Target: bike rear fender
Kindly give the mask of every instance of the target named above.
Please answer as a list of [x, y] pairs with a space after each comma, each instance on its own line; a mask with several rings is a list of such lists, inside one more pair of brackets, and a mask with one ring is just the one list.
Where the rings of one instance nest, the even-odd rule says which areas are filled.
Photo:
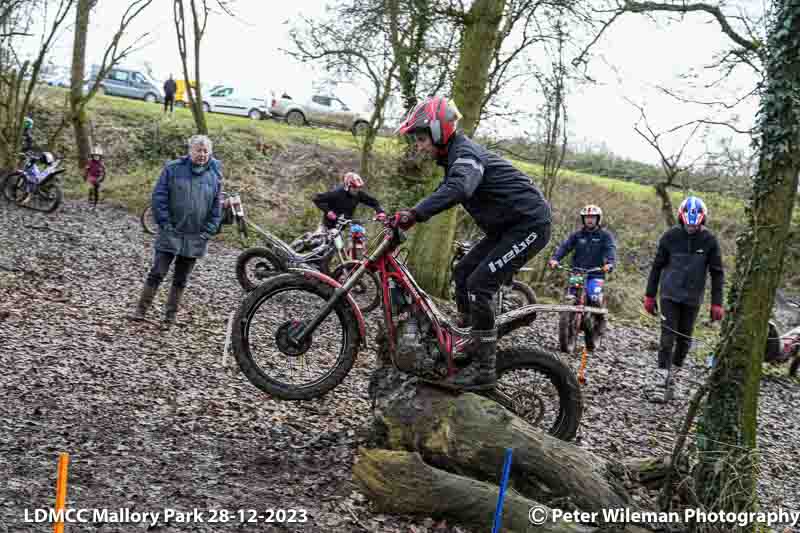
[[[342, 286], [338, 281], [318, 271], [307, 269], [297, 269], [291, 268], [287, 270], [305, 275], [303, 276], [314, 278], [327, 284], [335, 288], [341, 288]], [[357, 319], [360, 336], [365, 348], [367, 343], [367, 339], [363, 315], [357, 304], [351, 295], [347, 293], [346, 297]]]
[[63, 169], [58, 169], [49, 174], [49, 175], [42, 180], [39, 184], [40, 187], [45, 185], [49, 183], [55, 177], [66, 171], [66, 169], [62, 168]]

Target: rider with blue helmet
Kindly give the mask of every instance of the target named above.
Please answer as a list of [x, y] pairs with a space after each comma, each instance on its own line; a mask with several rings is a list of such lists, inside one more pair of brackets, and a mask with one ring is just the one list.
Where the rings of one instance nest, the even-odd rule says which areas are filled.
[[651, 314], [656, 314], [656, 294], [660, 287], [660, 306], [663, 317], [658, 364], [661, 373], [665, 375], [669, 360], [678, 369], [682, 366], [689, 349], [694, 325], [699, 308], [704, 298], [706, 275], [711, 274], [711, 318], [715, 321], [722, 320], [724, 313], [722, 302], [724, 275], [719, 244], [713, 233], [707, 229], [708, 210], [704, 202], [696, 196], [689, 196], [680, 205], [678, 212], [679, 224], [669, 229], [661, 236], [648, 280], [644, 303], [645, 310]]

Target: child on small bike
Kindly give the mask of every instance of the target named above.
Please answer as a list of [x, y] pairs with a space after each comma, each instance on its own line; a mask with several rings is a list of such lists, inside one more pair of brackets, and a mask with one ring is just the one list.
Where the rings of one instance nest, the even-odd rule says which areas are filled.
[[96, 207], [99, 199], [99, 191], [101, 183], [105, 180], [106, 174], [106, 169], [103, 160], [103, 151], [101, 147], [95, 146], [91, 153], [91, 158], [88, 163], [85, 172], [85, 179], [90, 187], [88, 200], [92, 207]]

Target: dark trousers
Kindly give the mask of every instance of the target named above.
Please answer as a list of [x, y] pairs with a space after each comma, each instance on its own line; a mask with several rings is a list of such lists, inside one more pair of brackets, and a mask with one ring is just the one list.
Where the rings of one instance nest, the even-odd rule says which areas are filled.
[[660, 300], [661, 314], [663, 315], [658, 363], [659, 368], [667, 368], [667, 363], [671, 359], [673, 365], [681, 367], [690, 347], [694, 324], [700, 307], [661, 298]]
[[169, 108], [170, 113], [174, 111], [174, 103], [175, 99], [174, 95], [168, 94], [166, 94], [164, 100], [164, 113], [165, 111], [166, 113]]
[[173, 285], [178, 288], [185, 288], [188, 282], [189, 276], [196, 262], [196, 258], [177, 256], [173, 254], [164, 252], [156, 251], [154, 257], [153, 265], [147, 276], [146, 284], [151, 287], [157, 288], [166, 276], [174, 259], [175, 265], [173, 280]]
[[470, 314], [472, 328], [476, 330], [489, 330], [494, 328], [495, 320], [492, 299], [502, 284], [508, 283], [511, 279], [525, 264], [548, 244], [551, 234], [551, 223], [543, 224], [521, 224], [511, 228], [500, 235], [488, 235], [474, 246], [457, 264], [453, 274], [456, 290], [456, 302], [459, 312]]
[[99, 195], [100, 183], [96, 183], [90, 184], [89, 197], [89, 202], [96, 206], [99, 199]]

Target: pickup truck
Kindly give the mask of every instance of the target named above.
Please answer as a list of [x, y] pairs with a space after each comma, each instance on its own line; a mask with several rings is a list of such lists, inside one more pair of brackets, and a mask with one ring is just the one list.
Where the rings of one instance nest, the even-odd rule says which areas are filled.
[[356, 136], [364, 135], [369, 127], [370, 116], [365, 113], [353, 111], [336, 96], [314, 95], [309, 99], [304, 101], [294, 100], [285, 96], [278, 98], [273, 98], [270, 109], [273, 118], [286, 120], [288, 124], [298, 126], [307, 125], [319, 125], [346, 129], [351, 131]]

